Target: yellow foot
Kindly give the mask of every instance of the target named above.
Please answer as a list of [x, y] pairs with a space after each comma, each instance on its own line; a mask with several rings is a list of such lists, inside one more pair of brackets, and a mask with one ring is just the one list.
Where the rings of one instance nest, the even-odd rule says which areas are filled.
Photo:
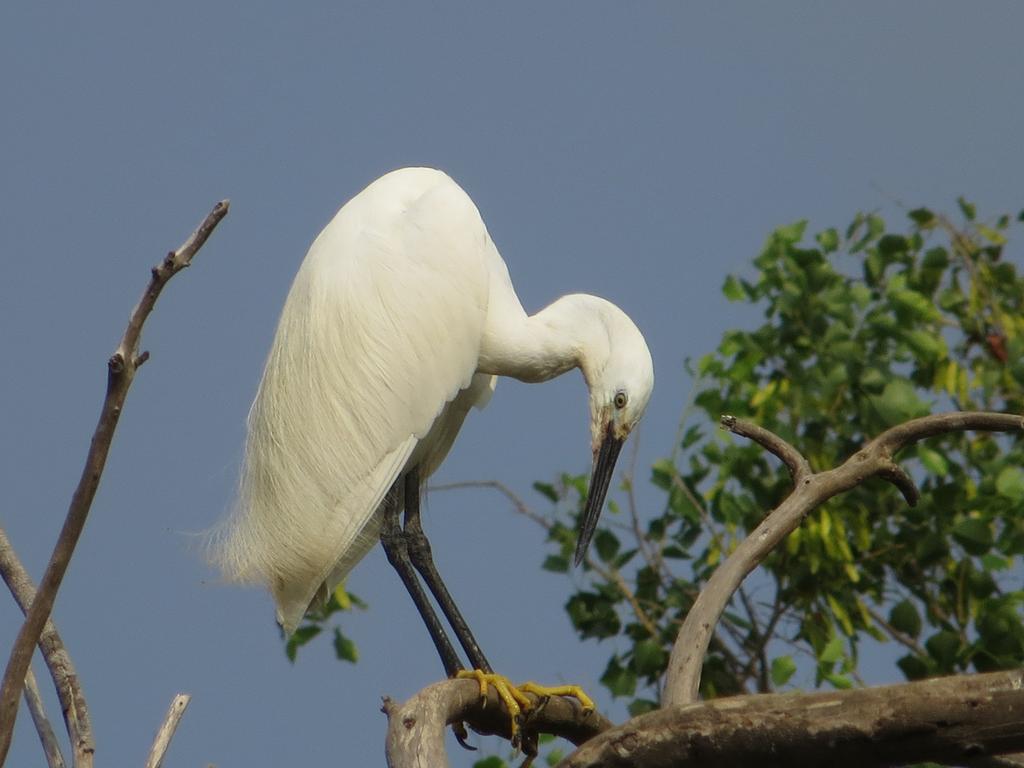
[[460, 679], [473, 679], [478, 682], [481, 698], [486, 699], [488, 685], [492, 686], [501, 700], [505, 703], [511, 717], [511, 740], [514, 746], [519, 743], [519, 729], [523, 713], [533, 708], [533, 702], [525, 695], [530, 692], [543, 700], [552, 696], [568, 696], [578, 700], [587, 714], [596, 708], [593, 702], [579, 686], [567, 685], [550, 687], [531, 682], [527, 682], [519, 686], [514, 685], [507, 677], [494, 673], [486, 673], [478, 669], [473, 670], [458, 670], [456, 677]]
[[530, 681], [518, 686], [519, 691], [526, 693], [532, 693], [543, 698], [554, 696], [565, 696], [575, 698], [580, 704], [586, 713], [594, 711], [595, 707], [594, 703], [581, 687], [575, 685], [545, 686]]

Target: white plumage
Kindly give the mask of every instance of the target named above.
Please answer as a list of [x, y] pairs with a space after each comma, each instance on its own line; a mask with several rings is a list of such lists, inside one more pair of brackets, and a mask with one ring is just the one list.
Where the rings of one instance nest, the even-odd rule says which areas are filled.
[[[238, 505], [224, 531], [217, 557], [231, 579], [265, 583], [275, 598], [280, 624], [292, 632], [319, 590], [327, 595], [378, 540], [381, 500], [402, 472], [416, 465], [423, 480], [441, 464], [470, 408], [486, 404], [499, 373], [530, 381], [546, 379], [578, 365], [590, 384], [594, 454], [610, 424], [623, 439], [642, 414], [654, 379], [649, 352], [634, 324], [612, 304], [591, 296], [567, 296], [530, 319], [522, 309], [502, 261], [473, 202], [450, 178], [436, 170], [410, 167], [383, 176], [346, 204], [314, 241], [290, 289], [248, 423], [249, 430]], [[630, 407], [608, 410], [616, 392], [630, 390]]]

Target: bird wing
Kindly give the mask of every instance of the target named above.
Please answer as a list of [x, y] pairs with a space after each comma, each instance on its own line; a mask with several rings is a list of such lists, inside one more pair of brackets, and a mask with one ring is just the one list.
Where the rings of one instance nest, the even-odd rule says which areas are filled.
[[[292, 631], [325, 578], [338, 582], [377, 539], [380, 502], [447, 405], [473, 383], [487, 311], [491, 241], [474, 203], [447, 175], [428, 169], [403, 169], [381, 178], [345, 205], [312, 244], [289, 293], [249, 421], [249, 430], [239, 503], [229, 523], [220, 552], [221, 563], [230, 578], [266, 582], [274, 596], [282, 625]], [[462, 411], [485, 396], [486, 377]]]

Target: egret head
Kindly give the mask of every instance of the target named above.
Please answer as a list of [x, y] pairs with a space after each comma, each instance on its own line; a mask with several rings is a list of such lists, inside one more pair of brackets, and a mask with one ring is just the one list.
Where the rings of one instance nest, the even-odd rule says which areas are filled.
[[624, 442], [645, 412], [653, 387], [653, 364], [649, 349], [640, 331], [628, 316], [612, 304], [604, 302], [599, 313], [605, 331], [599, 343], [592, 345], [580, 364], [589, 388], [593, 461], [593, 468], [575, 553], [575, 564], [580, 565], [596, 528], [618, 455]]

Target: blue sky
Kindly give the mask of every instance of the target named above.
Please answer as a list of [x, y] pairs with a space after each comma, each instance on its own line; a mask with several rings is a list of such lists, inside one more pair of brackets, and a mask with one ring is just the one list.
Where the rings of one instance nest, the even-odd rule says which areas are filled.
[[[173, 693], [194, 695], [166, 765], [383, 764], [380, 695], [404, 698], [443, 673], [409, 598], [377, 550], [353, 572], [349, 586], [372, 606], [345, 623], [363, 656], [356, 667], [335, 662], [326, 641], [305, 649], [295, 666], [286, 662], [265, 594], [220, 584], [197, 552], [194, 533], [212, 526], [231, 505], [247, 412], [285, 293], [309, 242], [343, 202], [381, 173], [410, 163], [440, 166], [464, 186], [477, 203], [528, 310], [536, 310], [563, 293], [585, 291], [608, 297], [629, 312], [648, 337], [658, 374], [655, 394], [639, 436], [639, 467], [668, 453], [689, 383], [682, 360], [709, 352], [724, 329], [753, 321], [718, 293], [727, 272], [744, 270], [770, 228], [807, 216], [815, 229], [844, 224], [861, 208], [898, 217], [900, 204], [951, 208], [962, 193], [989, 214], [1024, 208], [1024, 104], [1021, 100], [1023, 6], [1017, 3], [475, 3], [5, 4], [0, 9], [0, 324], [0, 485], [5, 490], [0, 520], [33, 575], [41, 574], [80, 468], [103, 393], [104, 367], [153, 263], [182, 240], [218, 198], [230, 197], [233, 210], [190, 270], [174, 280], [149, 323], [143, 345], [153, 353], [131, 392], [99, 495], [55, 611], [91, 704], [100, 764], [140, 764]], [[571, 585], [538, 569], [545, 553], [540, 532], [493, 493], [463, 491], [431, 496], [424, 517], [440, 568], [494, 665], [515, 678], [582, 683], [620, 717], [597, 682], [609, 649], [575, 641], [562, 608]], [[586, 469], [589, 458], [585, 388], [574, 373], [539, 387], [504, 380], [487, 410], [472, 416], [436, 481], [498, 479], [540, 506], [530, 482]], [[23, 714], [9, 765], [40, 765], [39, 744]], [[8, 649], [19, 619], [12, 602], [0, 599], [0, 647]], [[899, 679], [881, 666], [868, 674], [875, 681]], [[659, 497], [646, 490], [640, 500], [657, 509]]]

